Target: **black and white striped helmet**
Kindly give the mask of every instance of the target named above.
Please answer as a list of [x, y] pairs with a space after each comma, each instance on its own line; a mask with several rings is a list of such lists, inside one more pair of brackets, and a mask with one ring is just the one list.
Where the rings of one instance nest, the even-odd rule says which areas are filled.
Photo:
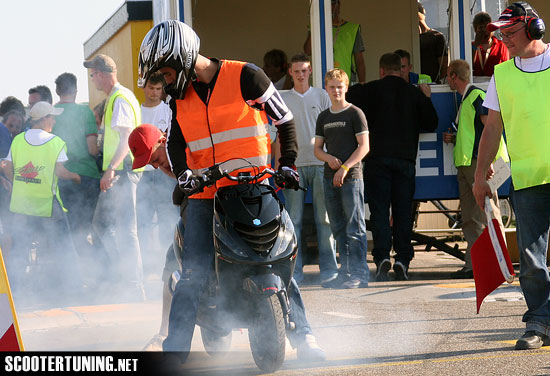
[[138, 60], [138, 87], [144, 87], [149, 76], [160, 68], [165, 67], [170, 67], [176, 70], [177, 74], [176, 82], [167, 86], [167, 93], [178, 99], [183, 99], [186, 89], [194, 74], [194, 69], [199, 50], [200, 40], [196, 33], [185, 23], [175, 20], [169, 20], [158, 24], [151, 29], [144, 38], [140, 48]]

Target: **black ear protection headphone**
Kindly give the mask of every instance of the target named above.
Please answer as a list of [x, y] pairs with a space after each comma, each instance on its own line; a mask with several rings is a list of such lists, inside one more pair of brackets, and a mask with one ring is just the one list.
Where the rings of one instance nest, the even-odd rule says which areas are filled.
[[[525, 29], [528, 40], [538, 40], [542, 39], [545, 33], [545, 25], [543, 20], [539, 18], [537, 14], [532, 7], [528, 4], [524, 2], [519, 2], [515, 4], [523, 9], [525, 13], [523, 20], [526, 25]], [[530, 12], [537, 16], [527, 16], [529, 10]]]

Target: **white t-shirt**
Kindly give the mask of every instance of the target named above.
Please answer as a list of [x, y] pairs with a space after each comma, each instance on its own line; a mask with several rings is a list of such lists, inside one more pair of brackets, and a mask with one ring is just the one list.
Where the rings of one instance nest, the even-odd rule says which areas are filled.
[[[159, 105], [152, 107], [145, 107], [142, 103], [141, 108], [142, 123], [147, 124], [151, 124], [155, 126], [163, 132], [167, 132], [167, 130], [171, 123], [172, 116], [172, 112], [169, 105], [161, 101]], [[152, 166], [148, 164], [144, 168], [145, 171], [153, 171], [156, 169]]]
[[[134, 113], [132, 108], [130, 104], [124, 99], [118, 96], [114, 101], [113, 105], [113, 109], [110, 126], [116, 131], [116, 127], [120, 127], [129, 128], [133, 129], [135, 122]], [[113, 88], [109, 96], [109, 97], [122, 87], [118, 82]]]
[[171, 123], [172, 116], [172, 112], [170, 108], [166, 103], [161, 101], [157, 106], [151, 107], [145, 107], [142, 103], [141, 107], [142, 123], [151, 124], [155, 126], [163, 132], [166, 132]]
[[[41, 129], [30, 129], [25, 132], [24, 137], [27, 142], [31, 145], [35, 146], [39, 146], [51, 140], [55, 135], [47, 132]], [[64, 148], [63, 147], [56, 161], [62, 163], [68, 161], [68, 158]], [[11, 147], [5, 159], [12, 162], [11, 152]]]
[[[547, 45], [544, 53], [532, 58], [523, 58], [515, 57], [514, 60], [515, 65], [522, 71], [531, 73], [541, 71], [550, 68], [550, 50]], [[490, 81], [485, 99], [483, 103], [483, 106], [495, 111], [500, 112], [500, 108], [494, 78], [494, 74]]]
[[286, 90], [280, 92], [282, 97], [286, 104], [293, 114], [295, 122], [298, 147], [298, 155], [295, 164], [298, 167], [311, 166], [323, 166], [325, 163], [317, 159], [314, 154], [315, 133], [317, 117], [324, 110], [331, 106], [330, 99], [326, 91], [315, 87], [311, 87], [302, 95], [294, 89]]
[[279, 80], [273, 83], [276, 89], [279, 90], [279, 91], [283, 89], [286, 79], [286, 75], [282, 75], [284, 76], [279, 79]]

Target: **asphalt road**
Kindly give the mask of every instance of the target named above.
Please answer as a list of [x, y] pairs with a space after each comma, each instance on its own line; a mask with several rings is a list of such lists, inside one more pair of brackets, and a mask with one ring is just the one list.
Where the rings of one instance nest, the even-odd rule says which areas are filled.
[[[460, 261], [440, 252], [419, 252], [411, 265], [411, 279], [407, 281], [371, 282], [368, 288], [353, 290], [331, 290], [321, 288], [318, 283], [318, 268], [311, 266], [306, 267], [306, 284], [301, 288], [310, 322], [320, 345], [326, 351], [327, 361], [316, 364], [305, 364], [298, 361], [294, 350], [287, 344], [285, 362], [277, 374], [284, 375], [500, 375], [550, 375], [550, 347], [529, 351], [517, 351], [513, 349], [515, 340], [523, 334], [524, 327], [521, 320], [525, 307], [519, 284], [503, 285], [486, 299], [478, 316], [475, 312], [475, 292], [473, 280], [452, 281], [448, 279], [449, 273], [460, 267]], [[139, 351], [158, 330], [160, 322], [161, 282], [154, 275], [147, 282], [148, 301], [140, 303], [134, 302], [118, 303], [115, 296], [106, 296], [94, 300], [92, 304], [84, 304], [50, 307], [45, 302], [16, 300], [20, 327], [26, 350], [53, 351]], [[186, 374], [209, 375], [254, 375], [262, 373], [254, 364], [250, 351], [246, 330], [234, 331], [231, 352], [220, 359], [212, 359], [204, 351], [198, 330], [193, 340], [191, 356], [181, 370]]]

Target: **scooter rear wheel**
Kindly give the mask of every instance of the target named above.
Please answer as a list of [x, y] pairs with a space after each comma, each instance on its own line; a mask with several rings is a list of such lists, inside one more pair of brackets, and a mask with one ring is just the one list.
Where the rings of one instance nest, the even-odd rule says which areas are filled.
[[206, 351], [210, 356], [217, 357], [223, 356], [227, 352], [231, 349], [232, 336], [232, 332], [230, 330], [228, 334], [221, 334], [209, 329], [202, 327], [200, 327], [203, 345]]
[[259, 298], [256, 302], [256, 313], [255, 318], [249, 330], [249, 338], [252, 354], [256, 365], [262, 370], [266, 372], [274, 372], [280, 368], [284, 360], [285, 352], [285, 327], [282, 309], [279, 299], [277, 295], [270, 295], [272, 296]]

